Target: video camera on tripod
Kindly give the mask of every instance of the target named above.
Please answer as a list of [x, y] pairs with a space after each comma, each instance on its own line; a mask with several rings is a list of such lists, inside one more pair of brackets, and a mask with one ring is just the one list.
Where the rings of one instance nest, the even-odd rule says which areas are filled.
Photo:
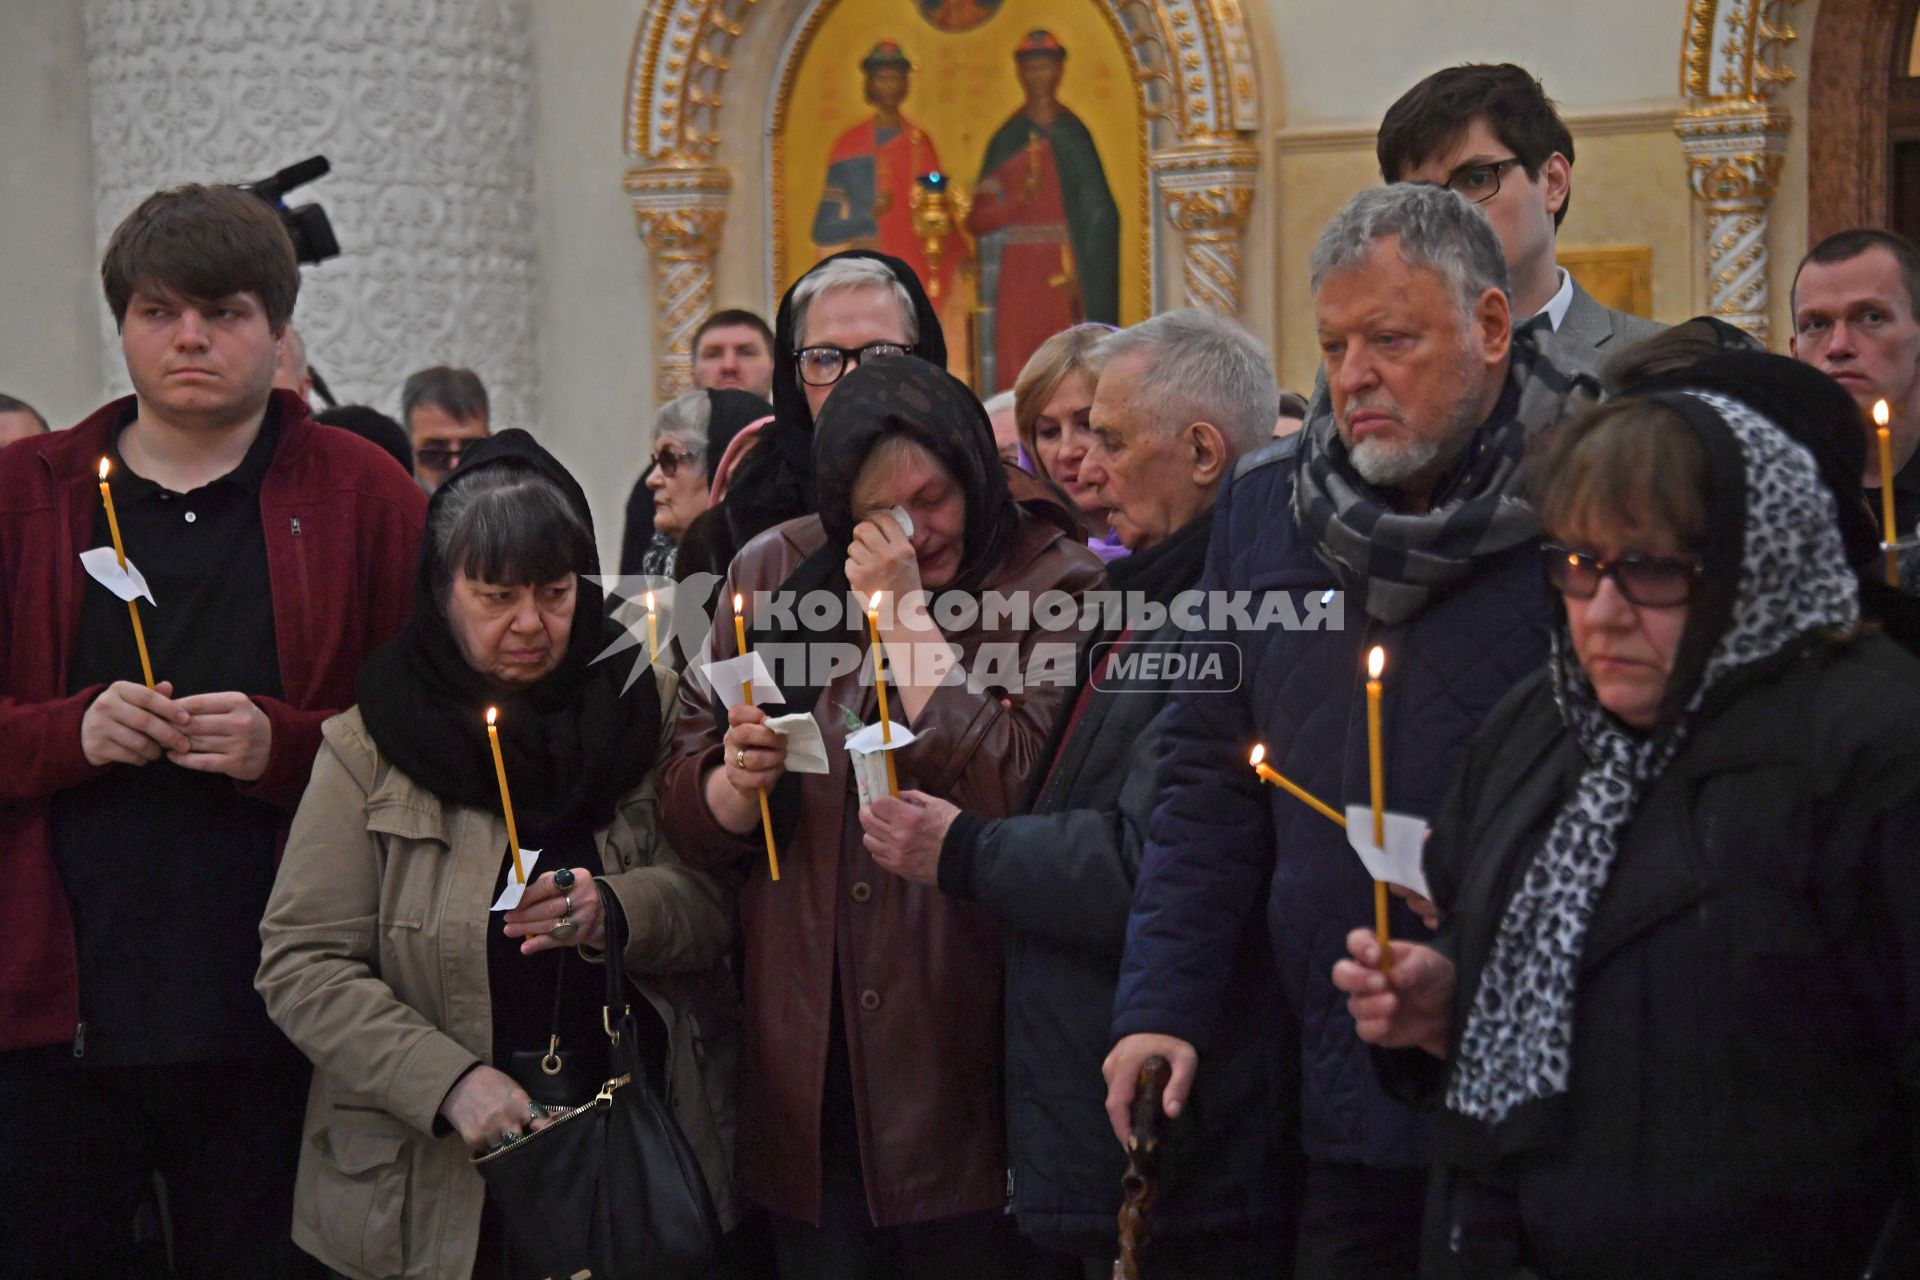
[[339, 255], [341, 250], [325, 211], [317, 204], [312, 203], [290, 208], [283, 199], [287, 193], [330, 173], [330, 163], [324, 155], [316, 155], [289, 166], [262, 180], [238, 184], [240, 189], [254, 195], [268, 203], [280, 217], [294, 245], [297, 260], [301, 265], [315, 264]]

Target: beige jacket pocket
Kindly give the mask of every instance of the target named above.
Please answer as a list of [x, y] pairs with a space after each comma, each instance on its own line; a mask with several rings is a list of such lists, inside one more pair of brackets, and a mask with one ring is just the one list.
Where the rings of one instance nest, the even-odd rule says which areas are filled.
[[378, 1276], [398, 1276], [407, 1266], [408, 1182], [413, 1153], [413, 1132], [400, 1121], [376, 1112], [338, 1112], [312, 1136], [319, 1158], [312, 1165], [316, 1180], [309, 1203], [313, 1219], [310, 1225], [331, 1255], [365, 1273]]

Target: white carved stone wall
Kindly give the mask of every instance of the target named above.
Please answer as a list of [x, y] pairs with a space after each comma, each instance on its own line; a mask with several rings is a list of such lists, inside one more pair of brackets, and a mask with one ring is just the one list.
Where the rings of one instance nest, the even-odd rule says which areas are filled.
[[[490, 388], [495, 426], [538, 426], [530, 0], [89, 0], [86, 7], [97, 240], [101, 249], [116, 224], [147, 192], [186, 181], [250, 181], [317, 152], [330, 157], [332, 174], [291, 194], [289, 204], [317, 201], [328, 210], [343, 256], [305, 269], [295, 318], [313, 359], [342, 401], [362, 401], [397, 414], [400, 385], [414, 369], [441, 362], [474, 368]], [[108, 379], [117, 390], [127, 386], [114, 340], [106, 358]]]

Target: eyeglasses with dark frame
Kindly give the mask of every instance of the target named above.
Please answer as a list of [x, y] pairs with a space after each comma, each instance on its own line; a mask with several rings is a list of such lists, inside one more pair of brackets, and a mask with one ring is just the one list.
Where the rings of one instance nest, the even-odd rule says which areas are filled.
[[1498, 194], [1501, 188], [1501, 175], [1506, 170], [1523, 163], [1518, 157], [1509, 157], [1503, 160], [1465, 164], [1453, 170], [1444, 182], [1436, 184], [1454, 192], [1471, 203], [1484, 204]]
[[1567, 598], [1583, 601], [1593, 599], [1603, 578], [1612, 577], [1622, 596], [1636, 606], [1654, 608], [1676, 607], [1690, 602], [1705, 567], [1692, 559], [1627, 554], [1608, 561], [1549, 541], [1540, 547], [1549, 584]]
[[892, 342], [873, 342], [858, 348], [848, 348], [822, 344], [800, 348], [794, 352], [802, 384], [817, 387], [831, 386], [864, 359], [896, 358], [910, 354], [912, 349], [903, 344]]
[[649, 470], [657, 469], [664, 477], [671, 479], [675, 477], [680, 466], [696, 464], [703, 455], [697, 451], [676, 450], [671, 446], [664, 446], [649, 457]]

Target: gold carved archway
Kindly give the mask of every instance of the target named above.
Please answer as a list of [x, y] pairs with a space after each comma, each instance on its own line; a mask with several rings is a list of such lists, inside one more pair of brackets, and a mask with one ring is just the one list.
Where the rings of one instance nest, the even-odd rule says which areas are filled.
[[[624, 143], [632, 162], [623, 184], [632, 197], [638, 230], [653, 258], [656, 296], [656, 393], [664, 399], [690, 386], [691, 336], [712, 306], [715, 256], [723, 238], [731, 174], [718, 160], [723, 111], [765, 115], [765, 99], [728, 103], [733, 52], [752, 27], [768, 26], [788, 40], [824, 0], [649, 0], [640, 20], [624, 102]], [[1256, 190], [1261, 112], [1251, 48], [1239, 0], [1086, 0], [1106, 10], [1130, 50], [1149, 122], [1148, 168], [1163, 216], [1149, 227], [1156, 262], [1164, 248], [1179, 251], [1186, 303], [1239, 314], [1241, 244]]]
[[1791, 115], [1772, 100], [1776, 90], [1794, 76], [1780, 61], [1785, 49], [1798, 38], [1786, 15], [1800, 0], [1689, 0], [1682, 50], [1681, 90], [1687, 106], [1674, 124], [1687, 158], [1691, 190], [1704, 209], [1704, 242], [1709, 313], [1740, 327], [1764, 342], [1769, 335], [1768, 222], [1792, 124]]

